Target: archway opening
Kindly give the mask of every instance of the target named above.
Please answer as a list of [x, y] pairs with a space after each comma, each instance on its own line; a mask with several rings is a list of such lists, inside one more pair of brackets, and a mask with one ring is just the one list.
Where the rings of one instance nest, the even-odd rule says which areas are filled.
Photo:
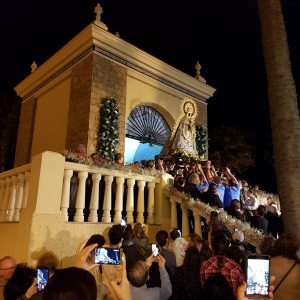
[[143, 160], [151, 160], [155, 159], [155, 156], [159, 155], [170, 134], [170, 128], [164, 117], [156, 110], [149, 106], [138, 106], [131, 111], [131, 112], [126, 123], [125, 152], [125, 163], [130, 163]]

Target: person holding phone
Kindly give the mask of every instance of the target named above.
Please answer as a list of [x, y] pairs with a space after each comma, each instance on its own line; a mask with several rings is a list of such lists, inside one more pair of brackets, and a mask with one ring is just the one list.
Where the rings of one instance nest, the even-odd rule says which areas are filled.
[[[169, 276], [165, 268], [165, 259], [160, 255], [155, 258], [151, 255], [146, 261], [137, 261], [131, 268], [128, 273], [128, 277], [131, 287], [132, 300], [141, 300], [139, 299], [148, 300], [158, 299], [161, 300], [168, 300], [172, 293], [172, 286], [170, 281]], [[149, 276], [149, 268], [155, 260], [158, 263], [161, 283], [161, 287], [156, 287], [148, 288], [146, 284]]]
[[[126, 269], [126, 260], [124, 255], [122, 258], [122, 272], [121, 276], [120, 281], [116, 282], [115, 280], [108, 281], [106, 277], [102, 276], [102, 281], [97, 283], [97, 293], [100, 298], [99, 294], [103, 295], [103, 298], [109, 296], [113, 300], [131, 300], [131, 293], [129, 283], [127, 278]], [[80, 247], [75, 256], [74, 265], [75, 267], [84, 269], [90, 272], [99, 266], [98, 264], [93, 264], [87, 259], [99, 244], [92, 244], [86, 247], [85, 246], [86, 242], [82, 243]]]

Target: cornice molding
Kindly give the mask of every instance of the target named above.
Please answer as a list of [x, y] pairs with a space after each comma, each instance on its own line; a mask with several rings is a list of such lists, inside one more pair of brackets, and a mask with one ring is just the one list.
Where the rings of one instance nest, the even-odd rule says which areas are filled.
[[20, 83], [15, 88], [18, 95], [24, 99], [29, 97], [41, 88], [92, 52], [92, 51], [126, 67], [132, 69], [196, 99], [204, 102], [214, 94], [215, 90], [214, 88], [184, 73], [143, 51], [114, 35], [102, 29], [93, 23], [89, 25], [84, 29], [75, 37]]

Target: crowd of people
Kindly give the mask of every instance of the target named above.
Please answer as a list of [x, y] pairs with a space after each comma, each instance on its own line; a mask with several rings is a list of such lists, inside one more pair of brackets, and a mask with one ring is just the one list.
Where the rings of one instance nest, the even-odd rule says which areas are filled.
[[[202, 162], [165, 162], [158, 159], [157, 168], [169, 173], [174, 177], [174, 187], [180, 191], [189, 194], [195, 199], [197, 199], [213, 207], [226, 210], [228, 214], [244, 222], [249, 222], [251, 226], [257, 228], [265, 235], [272, 234], [276, 239], [282, 232], [282, 225], [280, 213], [278, 205], [271, 194], [267, 194], [256, 186], [252, 187], [244, 180], [238, 180], [228, 167], [219, 170], [214, 167], [210, 161]], [[190, 214], [190, 232], [194, 232], [192, 214]], [[180, 220], [180, 212], [178, 216]]]
[[[247, 257], [253, 249], [245, 242], [241, 231], [237, 231], [230, 235], [222, 225], [218, 223], [216, 214], [215, 221], [209, 226], [212, 233], [211, 245], [194, 232], [184, 239], [177, 228], [170, 231], [160, 230], [156, 233], [156, 240], [155, 245], [159, 250], [154, 252], [144, 226], [138, 223], [133, 226], [116, 224], [109, 229], [107, 242], [101, 234], [95, 234], [80, 244], [75, 254], [73, 267], [58, 269], [59, 261], [52, 252], [46, 253], [39, 259], [38, 264], [48, 268], [50, 279], [43, 290], [37, 291], [36, 270], [24, 264], [19, 264], [10, 256], [3, 257], [0, 261], [0, 280], [4, 300], [40, 299], [88, 300], [103, 299], [146, 300], [217, 299], [233, 299], [244, 300], [249, 299], [245, 296], [246, 284], [246, 274], [245, 270]], [[273, 299], [273, 291], [276, 299], [300, 299], [300, 293], [298, 287], [300, 283], [300, 264], [297, 264], [297, 251], [300, 244], [295, 237], [283, 234], [277, 239], [271, 236], [266, 236], [258, 251], [271, 256], [271, 270], [270, 285], [268, 299]], [[99, 247], [107, 247], [121, 252], [121, 262], [116, 264], [95, 264], [95, 253]]]
[[[48, 268], [50, 278], [43, 291], [37, 291], [37, 271], [25, 264], [17, 264], [13, 257], [7, 256], [0, 259], [0, 299], [10, 300], [31, 299], [79, 300], [86, 299], [162, 300], [166, 299], [232, 299], [245, 300], [247, 257], [251, 254], [257, 252], [271, 256], [271, 275], [270, 280], [269, 299], [273, 299], [273, 291], [275, 291], [275, 299], [300, 299], [298, 287], [300, 283], [300, 266], [297, 262], [297, 252], [299, 259], [300, 254], [298, 249], [300, 242], [293, 236], [282, 234], [280, 215], [278, 208], [271, 196], [261, 197], [262, 193], [257, 186], [251, 188], [247, 182], [237, 179], [228, 167], [218, 171], [210, 162], [184, 162], [158, 159], [156, 163], [152, 161], [144, 162], [143, 168], [155, 168], [174, 176], [174, 188], [221, 210], [226, 210], [228, 214], [261, 230], [265, 237], [259, 248], [256, 249], [245, 241], [243, 232], [237, 228], [232, 234], [219, 219], [216, 211], [212, 212], [209, 223], [201, 229], [211, 232], [211, 243], [194, 232], [193, 215], [189, 214], [190, 224], [190, 234], [186, 239], [181, 236], [180, 227], [169, 231], [159, 230], [156, 234], [155, 246], [149, 242], [144, 225], [138, 223], [133, 226], [113, 225], [108, 232], [108, 242], [101, 234], [95, 234], [79, 245], [74, 257], [74, 264], [71, 268], [59, 269], [59, 262], [53, 253], [47, 253], [40, 258], [37, 264]], [[120, 259], [110, 259], [102, 263], [95, 264], [95, 257], [99, 247], [111, 248], [121, 252]], [[123, 164], [123, 157], [118, 157], [118, 163]]]

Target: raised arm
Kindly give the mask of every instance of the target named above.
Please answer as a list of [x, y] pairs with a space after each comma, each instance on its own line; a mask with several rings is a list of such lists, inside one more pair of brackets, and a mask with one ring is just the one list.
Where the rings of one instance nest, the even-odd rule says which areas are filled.
[[225, 168], [225, 173], [227, 176], [229, 180], [233, 180], [235, 184], [238, 184], [238, 182], [235, 176], [233, 175], [228, 167]]
[[203, 171], [202, 167], [200, 163], [197, 164], [199, 175], [200, 173], [203, 177], [203, 181], [206, 182], [207, 182], [207, 179]]

